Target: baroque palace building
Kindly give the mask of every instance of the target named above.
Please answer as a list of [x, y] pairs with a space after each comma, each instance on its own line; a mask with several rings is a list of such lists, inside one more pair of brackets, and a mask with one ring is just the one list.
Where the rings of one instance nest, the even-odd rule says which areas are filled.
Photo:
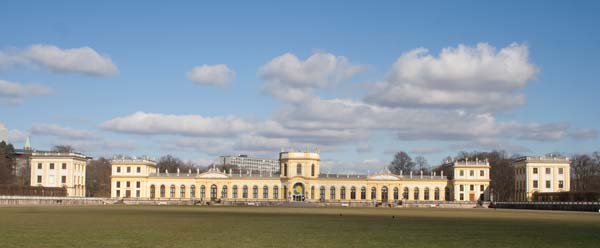
[[489, 201], [489, 162], [481, 160], [452, 162], [452, 175], [423, 175], [423, 173], [403, 173], [396, 175], [386, 170], [371, 175], [327, 174], [320, 173], [320, 153], [316, 151], [304, 152], [286, 151], [279, 154], [280, 173], [266, 172], [253, 173], [249, 171], [220, 171], [214, 168], [204, 173], [197, 171], [159, 171], [154, 161], [144, 158], [116, 158], [112, 159], [111, 198], [130, 198], [144, 200], [192, 200], [204, 202], [250, 202], [273, 201], [355, 203], [380, 203], [406, 201], [430, 201], [434, 202], [449, 201], [464, 202]]

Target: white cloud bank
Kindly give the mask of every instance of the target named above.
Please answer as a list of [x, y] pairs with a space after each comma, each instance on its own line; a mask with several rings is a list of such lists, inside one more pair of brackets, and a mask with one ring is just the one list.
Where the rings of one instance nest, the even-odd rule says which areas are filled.
[[12, 82], [4, 80], [0, 80], [0, 103], [11, 104], [19, 104], [23, 102], [25, 98], [41, 95], [47, 95], [52, 93], [51, 89], [43, 85], [37, 84], [23, 84], [16, 82]]
[[192, 70], [187, 73], [187, 78], [191, 81], [195, 82], [201, 85], [225, 86], [229, 84], [235, 80], [236, 74], [234, 70], [230, 69], [227, 65], [223, 64], [209, 65], [204, 64], [204, 65], [194, 67]]

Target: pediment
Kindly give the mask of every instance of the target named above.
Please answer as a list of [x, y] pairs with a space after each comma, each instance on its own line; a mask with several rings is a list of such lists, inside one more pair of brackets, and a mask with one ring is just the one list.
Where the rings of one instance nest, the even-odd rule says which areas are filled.
[[221, 178], [219, 179], [225, 178], [229, 178], [229, 176], [227, 174], [219, 172], [214, 171], [210, 171], [201, 174], [196, 177], [199, 178]]
[[393, 174], [389, 174], [385, 173], [387, 174], [378, 174], [367, 177], [368, 179], [375, 180], [396, 180], [400, 179], [395, 175]]

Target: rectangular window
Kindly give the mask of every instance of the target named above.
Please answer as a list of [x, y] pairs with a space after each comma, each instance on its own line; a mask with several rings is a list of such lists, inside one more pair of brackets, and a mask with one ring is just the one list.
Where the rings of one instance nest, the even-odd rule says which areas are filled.
[[533, 188], [538, 188], [538, 180], [533, 180]]
[[50, 163], [49, 166], [49, 168], [50, 170], [54, 170], [54, 163]]
[[61, 179], [61, 183], [65, 184], [66, 182], [66, 176], [62, 176]]
[[42, 183], [42, 176], [37, 176], [37, 183]]
[[460, 170], [460, 176], [464, 176], [464, 171], [462, 170]]
[[140, 188], [141, 183], [138, 181], [136, 183], [136, 188]]
[[559, 184], [559, 188], [563, 189], [564, 187], [564, 181], [563, 180], [559, 180], [558, 182]]
[[460, 199], [462, 202], [464, 199], [464, 194], [462, 193], [461, 192], [459, 200]]
[[550, 180], [546, 180], [546, 188], [551, 188], [551, 181]]
[[120, 173], [121, 171], [121, 167], [117, 167], [116, 170], [117, 173]]
[[136, 190], [136, 197], [138, 197], [139, 199], [140, 195], [140, 190]]
[[62, 168], [64, 171], [65, 169], [66, 171], [67, 165], [66, 163], [62, 163]]
[[141, 173], [141, 167], [137, 167], [136, 170], [137, 173]]
[[559, 174], [563, 174], [564, 173], [563, 168], [559, 168], [558, 171]]
[[116, 188], [120, 188], [120, 181], [117, 181], [116, 184]]
[[483, 177], [485, 176], [485, 171], [484, 170], [480, 170], [480, 176]]
[[129, 188], [130, 186], [130, 181], [127, 181], [126, 183], [126, 187]]
[[480, 191], [484, 191], [485, 188], [484, 185], [480, 185]]
[[470, 185], [470, 191], [474, 191], [474, 185]]
[[538, 174], [538, 168], [533, 168], [533, 174]]
[[474, 175], [474, 170], [470, 170], [470, 173], [469, 173], [472, 178]]
[[546, 174], [551, 174], [551, 168], [546, 168], [545, 171]]
[[43, 168], [42, 163], [38, 163], [37, 165], [37, 169], [42, 169]]
[[130, 173], [131, 171], [131, 167], [127, 167], [127, 173]]
[[464, 191], [464, 185], [460, 185], [460, 191]]
[[116, 197], [120, 197], [120, 190], [116, 190]]

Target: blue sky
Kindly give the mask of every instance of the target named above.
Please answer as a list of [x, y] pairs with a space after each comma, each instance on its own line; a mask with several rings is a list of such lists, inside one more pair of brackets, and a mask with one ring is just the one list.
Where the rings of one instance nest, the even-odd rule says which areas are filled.
[[18, 146], [30, 135], [35, 148], [42, 149], [65, 143], [93, 156], [121, 154], [158, 156], [172, 154], [204, 164], [223, 154], [247, 153], [254, 156], [276, 158], [280, 147], [318, 145], [330, 171], [363, 171], [381, 168], [391, 160], [394, 151], [404, 150], [414, 156], [423, 155], [433, 164], [459, 151], [502, 149], [519, 154], [543, 154], [556, 151], [568, 154], [598, 150], [598, 94], [600, 88], [596, 74], [600, 52], [600, 5], [596, 2], [505, 1], [485, 4], [476, 1], [402, 2], [353, 2], [347, 1], [287, 3], [269, 2], [181, 2], [176, 4], [104, 1], [99, 3], [14, 1], [2, 3], [0, 15], [0, 129]]

